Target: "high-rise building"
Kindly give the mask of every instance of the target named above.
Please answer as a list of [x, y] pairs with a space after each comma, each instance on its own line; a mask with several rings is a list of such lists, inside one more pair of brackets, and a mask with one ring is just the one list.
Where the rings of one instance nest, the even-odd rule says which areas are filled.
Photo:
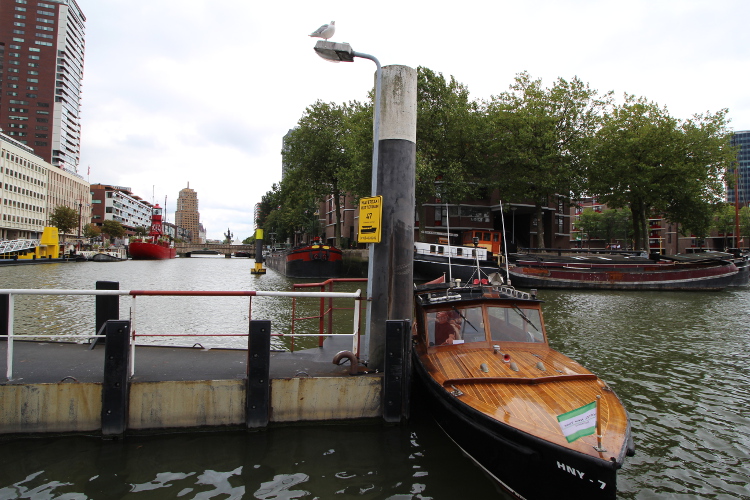
[[198, 199], [196, 191], [190, 188], [188, 183], [188, 186], [180, 191], [177, 200], [177, 209], [175, 215], [175, 224], [190, 231], [191, 239], [191, 243], [204, 243], [204, 238], [200, 235], [205, 234], [200, 223], [200, 215], [198, 209]]
[[739, 146], [739, 151], [736, 166], [738, 166], [736, 179], [737, 185], [737, 190], [731, 188], [727, 190], [727, 201], [731, 204], [735, 205], [735, 194], [736, 192], [739, 206], [748, 206], [750, 203], [750, 130], [744, 131], [734, 132], [731, 141], [732, 146]]
[[0, 81], [2, 92], [0, 96], [0, 128], [8, 135], [31, 148], [47, 162], [70, 172], [77, 173], [80, 155], [81, 121], [81, 84], [83, 75], [85, 18], [75, 0], [0, 0]]

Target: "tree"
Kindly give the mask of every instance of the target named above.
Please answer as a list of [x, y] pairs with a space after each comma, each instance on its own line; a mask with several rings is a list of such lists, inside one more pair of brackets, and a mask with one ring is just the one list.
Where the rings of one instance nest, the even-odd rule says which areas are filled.
[[706, 115], [696, 115], [687, 121], [681, 121], [669, 115], [668, 111], [655, 103], [629, 95], [623, 104], [615, 107], [606, 116], [593, 144], [588, 171], [588, 185], [591, 193], [612, 208], [631, 208], [635, 247], [646, 250], [648, 246], [648, 220], [652, 213], [657, 213], [693, 232], [703, 233], [710, 223], [713, 207], [723, 196], [725, 172], [735, 154], [729, 143], [730, 134], [727, 129], [726, 110]]
[[73, 229], [78, 227], [79, 223], [79, 214], [75, 209], [65, 206], [57, 206], [52, 212], [49, 217], [49, 222], [52, 226], [57, 227], [59, 231], [64, 237], [66, 233], [70, 233]]
[[740, 219], [740, 231], [741, 237], [739, 246], [747, 248], [750, 237], [750, 206], [746, 206], [741, 208], [739, 213]]
[[583, 243], [584, 234], [590, 250], [591, 246], [591, 239], [600, 239], [603, 225], [603, 215], [588, 206], [582, 212], [576, 222], [576, 228], [581, 231], [582, 244]]
[[602, 214], [602, 228], [604, 235], [605, 241], [612, 243], [616, 242], [618, 238], [622, 239], [623, 243], [627, 245], [631, 235], [630, 226], [631, 215], [629, 209], [607, 209]]
[[544, 88], [540, 79], [533, 80], [527, 72], [518, 75], [508, 91], [492, 98], [485, 106], [491, 137], [485, 176], [507, 201], [530, 201], [535, 204], [537, 227], [537, 246], [546, 247], [543, 216], [543, 209], [555, 195], [578, 198], [585, 192], [586, 166], [591, 143], [603, 114], [611, 99], [610, 94], [600, 95], [576, 77], [570, 81], [558, 77], [551, 88]]
[[108, 240], [111, 238], [119, 238], [124, 237], [126, 233], [125, 229], [119, 221], [111, 220], [109, 219], [104, 221], [101, 227], [101, 233], [108, 236]]
[[734, 244], [735, 239], [733, 237], [731, 242], [728, 234], [735, 234], [735, 206], [725, 203], [721, 203], [716, 206], [713, 227], [719, 234], [723, 236], [723, 245], [724, 249], [729, 248], [730, 244]]
[[101, 234], [101, 229], [93, 223], [89, 223], [84, 226], [83, 231], [83, 236], [90, 240], [97, 237]]
[[347, 153], [344, 139], [347, 134], [347, 107], [318, 101], [307, 108], [296, 128], [289, 133], [283, 157], [287, 167], [287, 174], [283, 182], [293, 188], [294, 197], [286, 198], [285, 202], [293, 201], [298, 212], [301, 206], [310, 205], [311, 200], [319, 200], [330, 195], [333, 199], [335, 223], [334, 227], [335, 245], [340, 247], [341, 241], [342, 202], [345, 191], [342, 181], [352, 164], [351, 154]]
[[150, 229], [143, 226], [138, 226], [134, 228], [134, 232], [136, 236], [141, 237], [148, 235]]

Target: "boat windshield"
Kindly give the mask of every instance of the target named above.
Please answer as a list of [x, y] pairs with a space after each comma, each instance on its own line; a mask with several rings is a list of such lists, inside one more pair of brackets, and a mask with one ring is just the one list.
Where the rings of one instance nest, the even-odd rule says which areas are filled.
[[541, 317], [538, 309], [522, 309], [517, 306], [511, 307], [487, 307], [488, 317], [492, 341], [519, 342], [544, 342], [544, 336], [542, 330]]
[[468, 342], [480, 342], [486, 340], [482, 308], [478, 306], [460, 309], [456, 308], [427, 313], [427, 321], [429, 341], [430, 346], [460, 344]]

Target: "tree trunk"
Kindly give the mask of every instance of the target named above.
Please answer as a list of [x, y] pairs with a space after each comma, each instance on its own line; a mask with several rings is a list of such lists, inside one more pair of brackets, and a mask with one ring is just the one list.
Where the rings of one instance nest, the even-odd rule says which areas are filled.
[[537, 201], [536, 206], [537, 234], [537, 248], [545, 248], [545, 236], [542, 203]]
[[338, 189], [334, 189], [334, 203], [335, 219], [334, 236], [334, 246], [337, 248], [341, 248], [341, 218], [342, 220], [341, 211], [341, 197], [340, 193]]

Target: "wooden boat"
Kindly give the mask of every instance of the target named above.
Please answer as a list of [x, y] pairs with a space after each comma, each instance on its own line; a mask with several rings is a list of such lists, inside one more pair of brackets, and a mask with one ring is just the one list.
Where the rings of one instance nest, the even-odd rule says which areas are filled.
[[[568, 498], [616, 499], [616, 472], [623, 464], [624, 458], [635, 453], [629, 420], [623, 405], [607, 383], [573, 360], [549, 347], [540, 302], [535, 296], [498, 283], [497, 276], [474, 285], [457, 287], [450, 284], [427, 284], [415, 288], [414, 360], [415, 374], [432, 407], [432, 413], [439, 424], [461, 449], [495, 478], [503, 488], [522, 499]], [[586, 425], [595, 429], [583, 437], [565, 436], [562, 425], [591, 416], [590, 406], [593, 402], [599, 411]]]
[[342, 251], [334, 246], [324, 244], [317, 238], [312, 244], [281, 251], [273, 251], [263, 258], [267, 267], [281, 273], [290, 278], [335, 278], [340, 276], [343, 266]]
[[162, 223], [162, 209], [157, 203], [153, 209], [152, 213], [151, 228], [148, 238], [133, 240], [129, 246], [128, 251], [132, 259], [137, 260], [161, 260], [172, 259], [176, 257], [176, 249], [164, 237]]
[[513, 286], [524, 288], [566, 288], [632, 290], [719, 290], [743, 280], [741, 273], [738, 278], [738, 268], [728, 254], [718, 256], [713, 252], [669, 256], [605, 255], [596, 254], [592, 255], [515, 254], [510, 257], [512, 264], [506, 272]]

